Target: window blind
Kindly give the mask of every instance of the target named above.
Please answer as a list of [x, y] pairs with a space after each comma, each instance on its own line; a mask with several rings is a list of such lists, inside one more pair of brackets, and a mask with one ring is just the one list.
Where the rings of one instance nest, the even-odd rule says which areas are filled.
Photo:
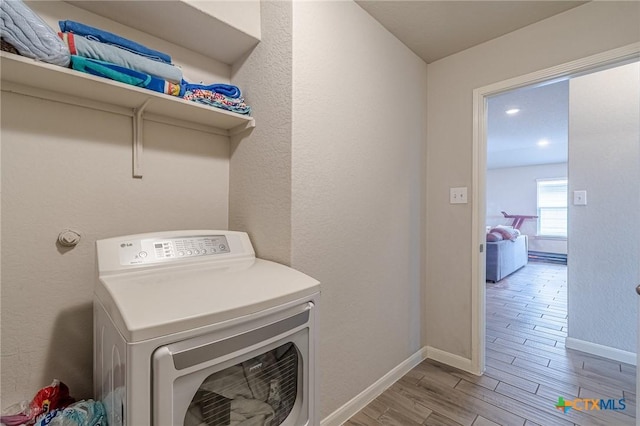
[[538, 235], [544, 236], [567, 237], [567, 190], [568, 182], [566, 178], [560, 179], [542, 179], [537, 181], [537, 199], [538, 221]]

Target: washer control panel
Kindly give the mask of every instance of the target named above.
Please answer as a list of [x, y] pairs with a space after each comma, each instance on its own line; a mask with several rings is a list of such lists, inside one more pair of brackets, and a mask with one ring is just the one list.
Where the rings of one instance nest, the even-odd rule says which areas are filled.
[[231, 253], [231, 249], [228, 241], [226, 235], [208, 235], [206, 236], [191, 236], [167, 238], [150, 238], [135, 240], [121, 241], [119, 245], [119, 257], [121, 265], [133, 265], [150, 264], [168, 261], [178, 261], [179, 259], [226, 254]]

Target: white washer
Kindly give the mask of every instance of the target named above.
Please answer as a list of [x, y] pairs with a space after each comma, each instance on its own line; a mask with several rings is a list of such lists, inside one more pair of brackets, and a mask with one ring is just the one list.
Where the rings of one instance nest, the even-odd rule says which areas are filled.
[[132, 235], [97, 241], [98, 275], [94, 301], [94, 385], [96, 397], [104, 402], [108, 413], [109, 425], [141, 426], [146, 425], [222, 425], [245, 419], [252, 424], [299, 426], [317, 424], [315, 364], [316, 315], [320, 286], [317, 280], [286, 266], [257, 258], [246, 233], [229, 231], [191, 230]]

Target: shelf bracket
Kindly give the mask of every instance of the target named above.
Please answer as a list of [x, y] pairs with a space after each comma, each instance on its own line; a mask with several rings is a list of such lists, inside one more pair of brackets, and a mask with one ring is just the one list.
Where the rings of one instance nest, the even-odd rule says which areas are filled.
[[149, 97], [143, 104], [138, 107], [133, 109], [133, 142], [132, 146], [133, 158], [133, 178], [142, 178], [142, 164], [143, 142], [143, 114], [144, 110], [151, 100]]

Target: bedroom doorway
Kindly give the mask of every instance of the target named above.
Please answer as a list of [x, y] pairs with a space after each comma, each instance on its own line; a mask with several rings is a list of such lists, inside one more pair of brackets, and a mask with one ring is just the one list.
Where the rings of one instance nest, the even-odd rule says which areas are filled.
[[[529, 376], [530, 372], [555, 376], [554, 363], [575, 361], [569, 357], [563, 358], [559, 348], [564, 348], [567, 329], [567, 207], [569, 108], [569, 79], [521, 88], [488, 97], [486, 105], [487, 126], [486, 211], [486, 255], [485, 340], [487, 374], [498, 380], [506, 369], [516, 377]], [[534, 380], [524, 382], [533, 387]], [[554, 364], [549, 366], [551, 358]]]
[[[496, 242], [486, 246], [488, 280], [499, 281], [525, 265], [529, 256], [532, 260], [566, 264], [567, 254], [567, 215], [569, 104], [569, 79], [526, 87], [491, 96], [487, 99], [486, 212], [486, 228], [495, 232], [487, 234], [488, 241]], [[499, 243], [504, 239], [516, 240], [514, 244]], [[500, 262], [494, 257], [501, 253]], [[503, 227], [512, 233], [507, 234]]]
[[[473, 277], [472, 296], [472, 314], [474, 325], [472, 332], [472, 363], [476, 372], [485, 372], [486, 347], [485, 342], [486, 333], [485, 278], [486, 274], [485, 241], [487, 218], [486, 191], [488, 179], [487, 172], [487, 106], [491, 97], [502, 95], [515, 90], [544, 87], [576, 77], [586, 75], [632, 62], [637, 61], [640, 47], [637, 44], [617, 49], [567, 64], [487, 86], [474, 90], [474, 138], [473, 171], [474, 181], [472, 197], [473, 221], [472, 227], [473, 255], [473, 268], [476, 272]], [[580, 188], [572, 188], [569, 183], [567, 188], [573, 199], [573, 192]], [[625, 356], [631, 352], [622, 351], [617, 355]], [[511, 215], [520, 215], [516, 212], [506, 212]]]

